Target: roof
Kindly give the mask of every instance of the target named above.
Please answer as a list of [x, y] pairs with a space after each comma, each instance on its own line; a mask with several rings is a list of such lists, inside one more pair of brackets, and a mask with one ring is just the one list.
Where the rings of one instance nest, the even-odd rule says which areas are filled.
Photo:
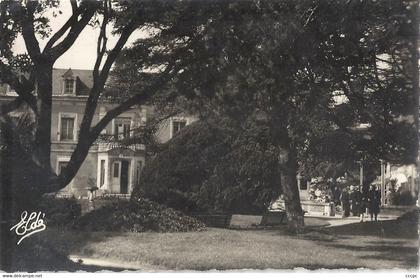
[[[53, 68], [52, 77], [52, 85], [53, 95], [61, 95], [63, 91], [63, 80], [65, 79], [74, 78], [76, 81], [76, 95], [88, 95], [90, 89], [93, 85], [93, 81], [92, 70], [73, 69], [67, 68], [68, 69], [57, 68]], [[0, 84], [0, 95], [4, 95], [8, 93], [8, 84]]]
[[58, 95], [62, 94], [63, 79], [72, 77], [76, 79], [76, 95], [89, 95], [89, 90], [93, 85], [93, 81], [92, 70], [72, 69], [71, 68], [67, 69], [62, 69], [54, 68], [52, 75], [53, 80], [52, 85], [54, 95]]

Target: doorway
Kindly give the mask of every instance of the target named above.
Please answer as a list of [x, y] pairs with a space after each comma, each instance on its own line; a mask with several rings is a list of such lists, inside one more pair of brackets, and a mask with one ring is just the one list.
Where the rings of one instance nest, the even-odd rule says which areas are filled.
[[121, 168], [120, 187], [120, 193], [125, 194], [129, 193], [128, 192], [128, 178], [129, 162], [123, 160], [121, 163]]

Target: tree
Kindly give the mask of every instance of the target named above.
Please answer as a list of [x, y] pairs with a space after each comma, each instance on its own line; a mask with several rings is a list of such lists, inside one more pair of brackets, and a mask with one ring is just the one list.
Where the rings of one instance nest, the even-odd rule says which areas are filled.
[[270, 136], [270, 129], [254, 121], [249, 120], [247, 124], [242, 127], [231, 124], [229, 119], [207, 117], [190, 125], [178, 132], [175, 137], [161, 146], [155, 155], [144, 167], [140, 181], [132, 193], [132, 199], [145, 197], [179, 210], [189, 213], [232, 213], [253, 214], [266, 212], [270, 204], [278, 197], [281, 190], [277, 181], [279, 174], [276, 149], [271, 143]]
[[[134, 106], [145, 104], [154, 94], [158, 94], [168, 80], [183, 67], [177, 59], [185, 53], [180, 50], [153, 69], [155, 73], [154, 78], [142, 86], [135, 88], [102, 118], [98, 122], [94, 122], [94, 112], [101, 97], [105, 97], [104, 91], [108, 77], [114, 63], [120, 54], [133, 32], [140, 29], [150, 33], [150, 38], [159, 37], [161, 32], [178, 21], [183, 12], [181, 1], [83, 1], [70, 0], [72, 14], [56, 32], [51, 33], [49, 28], [50, 14], [59, 13], [59, 1], [0, 1], [0, 84], [8, 84], [19, 95], [12, 101], [0, 105], [1, 141], [2, 145], [1, 162], [2, 175], [0, 181], [2, 203], [1, 232], [1, 269], [10, 269], [14, 258], [9, 255], [17, 251], [10, 230], [9, 222], [14, 221], [24, 208], [30, 209], [37, 204], [36, 199], [44, 193], [55, 192], [65, 187], [74, 177], [88, 153], [89, 149], [109, 122], [120, 114]], [[72, 47], [79, 36], [88, 25], [97, 26], [98, 34], [96, 60], [93, 66], [93, 85], [89, 92], [81, 125], [78, 134], [78, 140], [68, 165], [57, 176], [50, 167], [51, 139], [52, 83], [52, 71], [54, 63], [67, 51]], [[32, 147], [29, 151], [16, 143], [16, 127], [11, 125], [7, 113], [24, 106], [33, 117], [33, 142], [28, 145]], [[23, 38], [27, 53], [17, 55], [12, 51], [14, 43], [19, 36]], [[109, 32], [118, 38], [116, 43], [110, 50], [107, 43]], [[144, 72], [146, 67], [139, 66], [137, 71]], [[45, 46], [41, 47], [40, 38], [44, 40]], [[142, 53], [146, 54], [150, 50], [144, 49]]]
[[[212, 107], [239, 120], [259, 111], [270, 126], [273, 144], [278, 148], [283, 189], [290, 228], [297, 231], [304, 225], [296, 179], [299, 161], [303, 161], [314, 149], [314, 144], [340, 133], [349, 135], [351, 152], [358, 152], [372, 160], [385, 157], [395, 161], [413, 160], [408, 155], [417, 149], [416, 116], [417, 69], [416, 35], [417, 7], [415, 2], [403, 1], [301, 1], [297, 3], [290, 1], [262, 2], [256, 1], [238, 2], [218, 3], [201, 7], [188, 18], [189, 26], [176, 25], [166, 30], [158, 40], [148, 40], [161, 50], [150, 54], [148, 62], [154, 64], [176, 49], [179, 29], [188, 34], [199, 33], [201, 40], [190, 49], [189, 59], [201, 63], [190, 63], [176, 76], [173, 86], [195, 102], [197, 107]], [[365, 135], [354, 129], [364, 123], [368, 128]], [[344, 104], [338, 105], [335, 99], [340, 96], [346, 100]], [[402, 137], [393, 132], [395, 128], [405, 132]], [[389, 65], [381, 68], [382, 59]]]
[[[151, 38], [160, 36], [161, 31], [176, 22], [182, 13], [178, 2], [158, 1], [79, 1], [71, 0], [72, 15], [56, 33], [50, 33], [48, 12], [59, 10], [58, 1], [1, 1], [0, 6], [0, 31], [2, 35], [0, 43], [0, 82], [9, 84], [19, 96], [9, 103], [3, 104], [1, 108], [2, 122], [6, 121], [4, 115], [22, 105], [26, 105], [34, 117], [34, 140], [32, 158], [36, 165], [42, 169], [39, 179], [31, 181], [32, 185], [42, 193], [54, 192], [66, 186], [74, 177], [88, 153], [89, 149], [109, 122], [120, 114], [134, 106], [144, 104], [153, 94], [157, 94], [167, 81], [182, 67], [174, 57], [160, 62], [159, 67], [154, 69], [156, 74], [150, 82], [136, 88], [132, 87], [130, 94], [123, 98], [117, 106], [110, 110], [97, 122], [92, 121], [99, 99], [104, 96], [104, 89], [112, 67], [133, 31], [141, 29], [149, 32]], [[68, 164], [58, 176], [53, 173], [50, 166], [51, 138], [52, 80], [52, 68], [57, 59], [73, 46], [74, 42], [89, 24], [98, 27], [97, 55], [93, 70], [93, 84], [88, 96], [76, 146]], [[15, 55], [11, 49], [18, 36], [22, 36], [26, 45], [27, 54]], [[107, 43], [110, 30], [118, 38], [115, 45], [109, 50]], [[46, 41], [45, 47], [41, 49], [38, 37]], [[141, 65], [136, 71], [142, 72], [146, 69]], [[144, 54], [151, 50], [145, 47], [142, 52]]]

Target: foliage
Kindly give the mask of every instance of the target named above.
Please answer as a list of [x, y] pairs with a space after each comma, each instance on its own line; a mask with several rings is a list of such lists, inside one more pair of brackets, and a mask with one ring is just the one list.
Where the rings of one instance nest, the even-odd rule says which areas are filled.
[[249, 213], [265, 211], [272, 200], [279, 196], [280, 190], [277, 149], [271, 144], [268, 128], [251, 122], [243, 129], [230, 126], [220, 121], [215, 123], [201, 121], [192, 124], [184, 129], [174, 138], [161, 147], [161, 151], [144, 168], [140, 183], [134, 190], [133, 197], [144, 196], [174, 208], [189, 212], [226, 212]]
[[388, 205], [398, 205], [399, 199], [399, 195], [395, 187], [395, 186], [391, 180], [390, 188], [389, 186], [386, 194], [387, 202]]
[[[281, 165], [284, 191], [290, 203], [285, 205], [290, 215], [301, 215], [296, 181], [293, 177], [298, 170], [296, 159], [300, 162], [300, 167], [312, 176], [319, 164], [340, 165], [337, 170], [324, 173], [326, 177], [338, 177], [357, 168], [356, 160], [364, 160], [366, 170], [369, 174], [365, 182], [373, 180], [378, 171], [379, 159], [400, 163], [412, 162], [417, 154], [416, 107], [416, 95], [418, 83], [416, 38], [418, 33], [418, 28], [415, 2], [409, 1], [245, 1], [235, 2], [223, 1], [202, 6], [188, 18], [189, 26], [174, 24], [162, 33], [162, 37], [141, 42], [151, 44], [161, 51], [150, 52], [146, 63], [153, 65], [163, 60], [190, 39], [199, 38], [192, 46], [187, 60], [201, 62], [187, 64], [174, 80], [174, 87], [196, 103], [197, 111], [207, 107], [241, 121], [257, 111], [264, 112], [272, 135], [272, 142], [284, 150], [286, 160]], [[180, 30], [186, 35], [180, 39], [177, 35]], [[333, 148], [317, 148], [326, 145]]]
[[411, 191], [405, 189], [398, 192], [399, 196], [398, 205], [408, 206], [409, 205], [414, 205], [416, 202], [416, 198], [412, 195]]
[[[2, 34], [0, 41], [0, 83], [9, 85], [17, 94], [16, 99], [2, 101], [1, 117], [11, 111], [21, 108], [29, 110], [33, 118], [31, 149], [30, 159], [42, 169], [43, 176], [48, 180], [32, 179], [33, 187], [42, 193], [55, 192], [64, 187], [73, 179], [86, 157], [89, 149], [99, 136], [101, 132], [115, 117], [137, 105], [143, 105], [167, 83], [177, 71], [173, 67], [182, 56], [167, 60], [159, 64], [159, 68], [154, 67], [151, 82], [142, 82], [142, 87], [135, 83], [129, 89], [129, 94], [124, 90], [119, 90], [118, 103], [103, 116], [100, 121], [93, 124], [94, 115], [101, 97], [107, 97], [104, 89], [112, 67], [131, 35], [137, 30], [149, 33], [148, 39], [157, 39], [163, 30], [176, 23], [184, 11], [180, 1], [111, 1], [107, 0], [97, 1], [84, 0], [80, 1], [70, 1], [71, 13], [61, 27], [53, 31], [49, 24], [52, 18], [60, 14], [63, 7], [59, 1], [1, 1], [0, 6], [0, 30]], [[92, 88], [89, 88], [89, 96], [79, 130], [78, 140], [67, 166], [57, 175], [50, 168], [51, 145], [52, 87], [52, 72], [54, 63], [73, 46], [78, 37], [90, 25], [97, 28], [98, 34], [95, 62], [92, 66]], [[27, 51], [23, 54], [16, 54], [13, 47], [18, 37], [22, 37]], [[150, 67], [142, 65], [135, 68], [139, 75], [149, 76], [144, 72], [150, 72]], [[107, 42], [111, 33], [117, 42], [109, 50]], [[147, 44], [143, 44], [143, 48], [138, 57], [152, 51]]]
[[81, 216], [81, 206], [74, 197], [70, 198], [57, 198], [53, 196], [44, 196], [40, 202], [38, 209], [45, 214], [45, 219], [46, 225], [50, 226], [71, 226], [75, 222], [77, 218]]
[[115, 201], [96, 210], [90, 212], [78, 219], [73, 227], [76, 229], [94, 231], [110, 231], [141, 232], [152, 231], [159, 232], [176, 232], [199, 231], [204, 229], [204, 224], [194, 218], [185, 215], [173, 209], [165, 207], [147, 199], [140, 198], [129, 200], [121, 200]]

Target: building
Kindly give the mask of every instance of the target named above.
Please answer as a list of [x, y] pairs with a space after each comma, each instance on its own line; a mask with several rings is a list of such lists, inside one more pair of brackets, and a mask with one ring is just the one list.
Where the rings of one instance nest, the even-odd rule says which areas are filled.
[[[97, 186], [97, 194], [122, 194], [129, 195], [140, 178], [142, 169], [146, 162], [145, 146], [140, 144], [123, 145], [112, 139], [122, 139], [132, 136], [134, 130], [146, 124], [147, 120], [153, 113], [153, 108], [145, 106], [137, 106], [115, 118], [102, 132], [102, 136], [111, 140], [99, 140], [90, 148], [89, 153], [73, 180], [57, 194], [64, 196], [86, 197], [90, 188]], [[53, 69], [53, 98], [51, 136], [51, 167], [59, 174], [69, 161], [77, 142], [79, 127], [83, 117], [85, 105], [91, 87], [93, 83], [92, 72], [88, 70], [66, 69]], [[176, 132], [192, 122], [194, 118], [183, 116], [168, 119], [161, 123], [157, 133], [158, 141], [165, 142], [174, 136]], [[100, 100], [93, 121], [94, 125], [108, 111], [117, 105], [107, 100]], [[9, 100], [16, 97], [16, 93], [11, 90], [9, 86], [3, 84], [0, 88], [0, 100]], [[22, 109], [9, 113], [13, 117], [18, 117], [29, 110]]]

